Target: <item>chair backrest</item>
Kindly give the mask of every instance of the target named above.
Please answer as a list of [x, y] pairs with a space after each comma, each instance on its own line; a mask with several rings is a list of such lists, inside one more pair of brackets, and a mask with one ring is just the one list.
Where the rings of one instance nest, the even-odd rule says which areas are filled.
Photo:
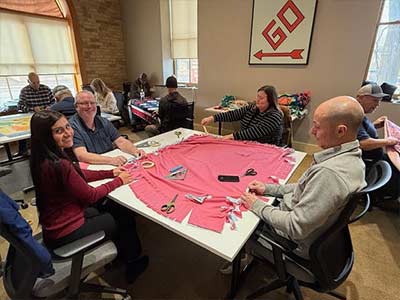
[[354, 258], [354, 254], [348, 224], [352, 214], [356, 207], [359, 199], [365, 195], [365, 192], [349, 194], [347, 203], [343, 209], [335, 223], [326, 231], [317, 238], [312, 244], [309, 251], [310, 258], [311, 270], [316, 279], [316, 284], [315, 289], [324, 292], [333, 290], [346, 280], [352, 269]]
[[1, 222], [0, 225], [0, 235], [10, 243], [6, 259], [4, 270], [3, 279], [4, 287], [8, 295], [13, 299], [28, 299], [35, 283], [40, 274], [42, 268], [38, 260], [34, 251], [29, 246], [18, 239], [8, 226]]
[[290, 108], [288, 106], [280, 105], [280, 109], [282, 110], [283, 114], [283, 125], [282, 140], [282, 144], [288, 146], [288, 147], [292, 147], [292, 121]]
[[193, 122], [194, 124], [194, 108], [195, 102], [190, 102], [189, 104], [188, 102], [187, 108], [186, 123], [184, 127], [184, 128], [193, 129], [194, 127]]
[[367, 187], [363, 189], [364, 192], [369, 193], [377, 190], [385, 185], [390, 179], [392, 175], [392, 171], [390, 165], [387, 161], [382, 160], [378, 160], [380, 161], [375, 162], [370, 168], [366, 176]]

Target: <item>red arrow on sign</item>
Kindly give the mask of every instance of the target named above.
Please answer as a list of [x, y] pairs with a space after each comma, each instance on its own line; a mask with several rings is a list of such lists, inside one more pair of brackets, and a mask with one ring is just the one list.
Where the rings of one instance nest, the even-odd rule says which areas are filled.
[[263, 53], [262, 50], [260, 50], [256, 53], [253, 55], [260, 60], [262, 60], [263, 57], [289, 57], [293, 59], [301, 59], [303, 58], [302, 55], [301, 55], [304, 50], [305, 49], [295, 49], [290, 52], [285, 52], [267, 53]]

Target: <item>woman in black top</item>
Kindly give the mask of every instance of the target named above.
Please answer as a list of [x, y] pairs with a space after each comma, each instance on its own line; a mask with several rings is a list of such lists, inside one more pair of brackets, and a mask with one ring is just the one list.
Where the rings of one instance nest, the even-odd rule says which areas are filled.
[[257, 141], [261, 143], [265, 143], [274, 144], [280, 146], [282, 141], [283, 119], [283, 114], [277, 103], [277, 94], [274, 87], [266, 85], [258, 89], [257, 94], [256, 103], [248, 105], [239, 109], [228, 111], [204, 118], [201, 122], [202, 125], [207, 125], [213, 122], [227, 122], [240, 121], [240, 130], [231, 134], [223, 136], [224, 139], [237, 140], [250, 140]]

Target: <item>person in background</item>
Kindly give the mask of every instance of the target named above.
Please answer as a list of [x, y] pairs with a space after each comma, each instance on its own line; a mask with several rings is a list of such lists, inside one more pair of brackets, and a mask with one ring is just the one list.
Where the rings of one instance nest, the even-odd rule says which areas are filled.
[[239, 109], [229, 111], [210, 116], [202, 119], [201, 124], [203, 126], [211, 124], [213, 122], [229, 122], [240, 121], [240, 130], [231, 134], [223, 136], [224, 139], [235, 140], [250, 140], [257, 141], [261, 143], [265, 143], [274, 144], [280, 146], [282, 142], [283, 120], [283, 114], [277, 103], [277, 94], [274, 87], [266, 85], [258, 89], [257, 93], [256, 104], [250, 104]]
[[[368, 119], [365, 115], [358, 131], [357, 139], [359, 140], [362, 151], [362, 156], [367, 168], [367, 172], [374, 163], [379, 160], [385, 160], [390, 164], [392, 171], [392, 176], [388, 183], [382, 188], [371, 194], [372, 198], [377, 201], [387, 198], [395, 200], [400, 196], [400, 172], [392, 163], [384, 151], [383, 147], [397, 145], [400, 141], [393, 137], [383, 138], [379, 138], [377, 131], [377, 129], [382, 128], [387, 118], [386, 116], [381, 116], [373, 122]], [[357, 93], [357, 100], [363, 108], [365, 114], [373, 113], [378, 107], [383, 97], [388, 96], [382, 91], [381, 87], [374, 83], [370, 83], [360, 88]]]
[[74, 105], [75, 100], [70, 90], [66, 86], [62, 85], [59, 85], [54, 88], [53, 89], [53, 93], [56, 99], [56, 103], [51, 106], [49, 110], [56, 111], [57, 111], [63, 114], [68, 117], [73, 115], [76, 113], [75, 104]]
[[166, 81], [166, 86], [168, 90], [168, 94], [160, 99], [158, 112], [154, 116], [159, 118], [160, 122], [159, 124], [146, 125], [145, 130], [150, 136], [152, 136], [175, 129], [181, 127], [185, 127], [186, 123], [186, 119], [188, 114], [188, 103], [186, 99], [177, 91], [177, 79], [173, 76], [169, 76]]
[[[138, 275], [144, 271], [148, 264], [148, 256], [140, 257], [141, 245], [136, 232], [136, 225], [133, 212], [112, 201], [103, 202], [102, 199], [109, 193], [120, 186], [132, 182], [133, 178], [124, 168], [120, 167], [106, 171], [81, 170], [72, 150], [74, 132], [65, 116], [58, 112], [48, 111], [41, 111], [33, 115], [31, 121], [31, 134], [32, 148], [30, 160], [30, 166], [36, 194], [36, 203], [39, 214], [39, 221], [42, 226], [44, 243], [50, 249], [54, 249], [89, 235], [104, 230], [107, 239], [113, 240], [117, 246], [119, 255], [126, 265], [126, 278], [128, 282], [134, 281]], [[97, 187], [91, 187], [87, 182], [99, 180], [112, 177], [114, 179]]]
[[[49, 87], [40, 83], [40, 77], [34, 72], [28, 73], [28, 85], [23, 88], [22, 89], [19, 96], [18, 109], [23, 112], [36, 112], [50, 107], [55, 102], [55, 98], [52, 92]], [[28, 155], [28, 149], [26, 140], [20, 140], [19, 143], [19, 148], [18, 153], [14, 155], [15, 157]]]
[[115, 146], [124, 152], [138, 157], [145, 154], [143, 150], [139, 150], [128, 140], [120, 136], [119, 132], [106, 118], [96, 115], [97, 108], [94, 96], [90, 91], [80, 91], [75, 98], [75, 102], [77, 113], [69, 119], [72, 127], [75, 130], [73, 150], [79, 161], [94, 164], [108, 164], [116, 166], [121, 166], [127, 162], [127, 158], [121, 155], [113, 157], [100, 154], [113, 150]]
[[117, 114], [119, 111], [117, 106], [117, 102], [112, 92], [105, 84], [101, 79], [97, 78], [92, 80], [91, 84], [90, 84], [95, 93], [95, 96], [97, 101], [100, 106], [101, 112], [109, 113], [113, 114]]
[[[308, 259], [310, 245], [334, 223], [347, 203], [348, 195], [359, 191], [366, 186], [365, 177], [365, 166], [361, 157], [361, 152], [357, 138], [357, 132], [364, 115], [362, 108], [354, 98], [346, 96], [339, 96], [326, 101], [319, 105], [314, 113], [311, 134], [315, 136], [318, 146], [323, 150], [313, 155], [313, 163], [296, 184], [265, 184], [256, 180], [250, 182], [248, 186], [249, 190], [241, 196], [242, 202], [245, 206], [262, 219], [264, 223], [260, 226], [272, 227], [280, 235], [295, 242], [298, 246], [293, 252], [299, 256]], [[247, 253], [267, 258], [271, 251], [271, 246], [254, 234], [246, 246]], [[278, 206], [267, 203], [257, 198], [258, 195], [278, 197], [282, 199]], [[220, 272], [227, 274], [233, 269], [229, 266], [225, 266]], [[251, 260], [248, 255], [243, 258], [242, 267]]]
[[144, 94], [144, 97], [150, 97], [151, 95], [151, 89], [146, 73], [141, 73], [134, 83], [132, 84], [130, 94], [130, 98], [136, 99], [140, 99], [141, 97], [141, 90]]

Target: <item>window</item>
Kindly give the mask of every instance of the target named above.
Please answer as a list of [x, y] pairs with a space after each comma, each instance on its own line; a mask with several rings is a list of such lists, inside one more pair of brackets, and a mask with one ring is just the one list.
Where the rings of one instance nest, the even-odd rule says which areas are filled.
[[393, 85], [400, 86], [400, 0], [385, 0], [381, 16], [377, 29], [375, 42], [368, 71], [367, 80], [373, 81], [379, 84], [386, 82]]
[[198, 84], [198, 70], [197, 47], [197, 0], [170, 0], [170, 20], [171, 42], [171, 49], [172, 57], [174, 60], [174, 72], [176, 75], [179, 83], [192, 84]]
[[[71, 92], [75, 93], [78, 73], [75, 59], [72, 33], [64, 13], [55, 1], [41, 1], [45, 6], [36, 5], [26, 6], [21, 1], [17, 4], [9, 2], [0, 3], [0, 8], [11, 3], [19, 7], [3, 7], [9, 10], [0, 10], [0, 111], [18, 100], [21, 89], [27, 85], [27, 74], [34, 71], [39, 75], [41, 83], [53, 88], [57, 85], [62, 84], [68, 86]], [[10, 11], [24, 9], [28, 10], [22, 13]]]

